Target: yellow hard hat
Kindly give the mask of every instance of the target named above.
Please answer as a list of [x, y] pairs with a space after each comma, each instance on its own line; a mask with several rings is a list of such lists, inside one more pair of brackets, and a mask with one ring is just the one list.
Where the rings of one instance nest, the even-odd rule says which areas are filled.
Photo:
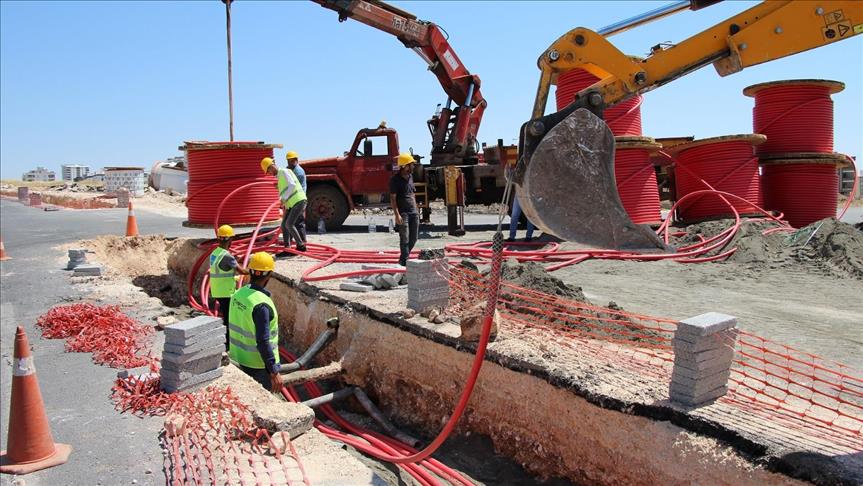
[[263, 172], [267, 172], [268, 168], [274, 164], [274, 160], [270, 157], [266, 157], [261, 160], [261, 168]]
[[299, 156], [297, 152], [293, 151], [288, 151], [286, 154], [286, 160], [295, 159], [299, 159]]
[[415, 162], [414, 156], [409, 153], [400, 153], [397, 159], [397, 166], [401, 167]]
[[223, 225], [218, 228], [217, 233], [218, 237], [222, 238], [226, 238], [233, 237], [235, 234], [233, 228], [229, 225]]
[[249, 262], [249, 269], [259, 272], [269, 272], [274, 270], [274, 260], [273, 256], [265, 252], [257, 252], [252, 255]]

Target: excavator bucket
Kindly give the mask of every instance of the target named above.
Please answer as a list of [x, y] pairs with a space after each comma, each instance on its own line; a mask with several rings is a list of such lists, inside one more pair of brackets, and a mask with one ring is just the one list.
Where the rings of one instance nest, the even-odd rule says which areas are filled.
[[[522, 131], [523, 158], [520, 162], [520, 185], [517, 189], [517, 196], [526, 216], [545, 232], [566, 240], [597, 248], [636, 251], [667, 251], [667, 247], [649, 227], [633, 223], [624, 209], [616, 187], [614, 171], [615, 139], [607, 124], [588, 109], [578, 108], [559, 120], [550, 117], [526, 123]], [[525, 131], [534, 135], [525, 145]], [[544, 127], [555, 122], [547, 132]]]

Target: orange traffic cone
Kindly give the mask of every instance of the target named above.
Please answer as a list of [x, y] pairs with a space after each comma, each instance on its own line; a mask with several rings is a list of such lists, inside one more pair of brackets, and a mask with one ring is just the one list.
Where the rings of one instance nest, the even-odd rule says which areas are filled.
[[138, 229], [136, 219], [133, 208], [133, 205], [131, 201], [129, 201], [128, 208], [128, 213], [126, 229], [126, 237], [138, 236]]
[[20, 475], [63, 464], [67, 461], [72, 449], [70, 445], [54, 443], [50, 430], [27, 338], [23, 328], [19, 326], [15, 336], [11, 394], [11, 401], [7, 442], [8, 450], [0, 451], [0, 473], [4, 473]]
[[12, 258], [7, 255], [5, 251], [5, 247], [1, 236], [0, 238], [0, 261], [10, 260]]

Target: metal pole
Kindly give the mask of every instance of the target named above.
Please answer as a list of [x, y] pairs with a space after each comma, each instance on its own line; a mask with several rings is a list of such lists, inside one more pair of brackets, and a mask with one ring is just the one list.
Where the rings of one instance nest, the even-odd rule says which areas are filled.
[[233, 107], [232, 86], [232, 59], [231, 36], [231, 4], [233, 0], [222, 0], [226, 7], [226, 19], [227, 41], [227, 55], [228, 77], [228, 90], [229, 112], [229, 127], [230, 141], [234, 141]]
[[650, 11], [610, 25], [603, 28], [597, 31], [600, 35], [609, 36], [628, 30], [631, 28], [659, 19], [690, 8], [691, 0], [681, 0], [655, 9]]

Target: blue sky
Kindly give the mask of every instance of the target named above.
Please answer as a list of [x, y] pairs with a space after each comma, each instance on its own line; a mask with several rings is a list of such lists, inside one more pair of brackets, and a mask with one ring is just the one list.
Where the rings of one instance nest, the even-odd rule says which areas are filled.
[[[58, 170], [61, 163], [150, 166], [154, 161], [179, 154], [177, 147], [185, 140], [226, 140], [228, 135], [224, 6], [216, 0], [191, 2], [1, 2], [0, 7], [0, 172], [3, 178], [19, 178], [23, 171], [41, 164]], [[309, 2], [259, 2], [239, 0], [233, 5], [235, 139], [279, 143], [307, 158], [339, 154], [348, 148], [358, 128], [377, 125], [382, 118], [399, 130], [402, 146], [427, 155], [430, 142], [425, 122], [445, 96], [421, 60], [392, 37], [352, 21], [338, 23], [336, 13]], [[481, 75], [483, 94], [489, 102], [479, 140], [515, 142], [520, 124], [529, 117], [538, 78], [536, 58], [555, 39], [577, 25], [595, 29], [666, 3], [658, 2], [444, 2], [411, 1], [394, 3], [445, 28], [457, 53], [472, 72]], [[740, 92], [750, 84], [779, 79], [806, 78], [836, 79], [846, 83], [845, 91], [836, 95], [836, 149], [857, 155], [863, 153], [861, 117], [863, 110], [863, 35], [720, 79], [711, 66], [647, 94], [643, 106], [645, 136], [710, 136], [750, 132], [752, 100]], [[622, 51], [643, 56], [652, 45], [665, 41], [677, 42], [748, 7], [753, 2], [725, 2], [698, 12], [686, 12], [611, 38]]]

